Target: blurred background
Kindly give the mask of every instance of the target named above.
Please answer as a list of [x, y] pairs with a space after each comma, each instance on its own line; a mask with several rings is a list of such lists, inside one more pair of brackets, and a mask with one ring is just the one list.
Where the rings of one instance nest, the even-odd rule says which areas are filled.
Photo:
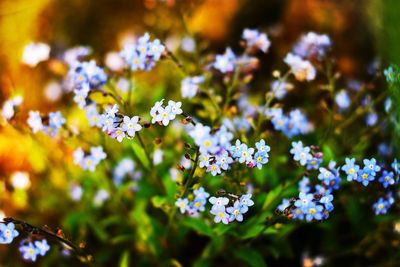
[[[66, 94], [62, 84], [67, 68], [56, 59], [62, 59], [65, 49], [80, 45], [92, 47], [92, 57], [101, 65], [105, 65], [110, 51], [119, 51], [125, 41], [147, 32], [164, 41], [171, 50], [181, 45], [181, 41], [186, 35], [195, 39], [201, 52], [223, 52], [227, 45], [238, 50], [240, 37], [244, 28], [256, 28], [267, 33], [272, 43], [271, 52], [261, 58], [263, 62], [260, 73], [269, 77], [272, 70], [281, 65], [275, 64], [287, 53], [302, 34], [311, 31], [328, 34], [333, 41], [333, 56], [337, 59], [335, 63], [343, 76], [354, 81], [368, 79], [368, 68], [379, 62], [389, 62], [400, 63], [398, 12], [400, 5], [396, 0], [252, 0], [112, 0], [85, 1], [81, 0], [0, 0], [0, 104], [14, 95], [23, 94], [24, 103], [15, 123], [25, 123], [28, 110], [34, 109], [46, 112], [65, 107], [71, 97]], [[29, 218], [40, 225], [46, 222], [52, 225], [61, 224], [62, 212], [68, 209], [68, 200], [65, 208], [55, 209], [61, 200], [55, 200], [60, 195], [66, 194], [65, 190], [69, 185], [68, 174], [64, 173], [66, 159], [71, 161], [71, 149], [58, 139], [47, 141], [45, 149], [29, 136], [23, 135], [16, 129], [2, 125], [0, 129], [0, 179], [4, 182], [0, 186], [0, 210], [7, 215]], [[21, 64], [23, 48], [31, 42], [42, 42], [50, 45], [51, 60], [40, 63], [34, 68]], [[24, 189], [31, 187], [29, 198], [25, 190], [8, 190], [12, 175], [17, 171], [30, 173], [29, 181], [20, 186]], [[6, 248], [0, 246], [0, 260], [5, 262], [10, 254], [5, 254]], [[155, 83], [159, 78], [144, 74], [150, 83]], [[30, 208], [30, 199], [35, 199], [35, 209]], [[259, 83], [266, 79], [260, 74]], [[47, 190], [35, 190], [36, 186]], [[289, 261], [286, 266], [295, 266]], [[308, 237], [299, 235], [299, 239]]]

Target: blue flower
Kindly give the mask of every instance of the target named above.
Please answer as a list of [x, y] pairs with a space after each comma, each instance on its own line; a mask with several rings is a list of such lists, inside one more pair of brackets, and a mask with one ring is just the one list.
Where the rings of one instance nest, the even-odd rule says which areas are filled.
[[331, 171], [323, 167], [321, 167], [320, 169], [319, 167], [319, 172], [318, 179], [323, 181], [324, 184], [328, 186], [331, 186], [332, 181], [336, 182], [335, 181], [336, 177], [335, 176]]
[[262, 169], [262, 165], [268, 163], [268, 154], [266, 152], [262, 153], [261, 153], [258, 151], [254, 156], [254, 165], [257, 166], [258, 169]]
[[7, 225], [2, 223], [0, 223], [0, 244], [10, 244], [13, 240], [13, 239], [19, 235], [19, 233], [16, 229], [15, 231], [15, 225], [12, 223], [8, 223]]
[[368, 159], [364, 159], [363, 162], [365, 167], [363, 168], [366, 168], [370, 170], [371, 174], [371, 175], [375, 176], [377, 174], [375, 173], [381, 170], [380, 166], [376, 165], [376, 160], [373, 158], [369, 160]]
[[242, 145], [240, 140], [236, 140], [235, 145], [230, 147], [230, 153], [231, 153], [233, 158], [239, 158], [241, 155], [241, 149]]
[[205, 200], [211, 195], [208, 192], [207, 193], [203, 187], [201, 187], [193, 191], [194, 194], [197, 199], [205, 199]]
[[216, 161], [220, 168], [224, 170], [228, 170], [229, 168], [229, 163], [230, 165], [233, 161], [234, 160], [230, 157], [229, 156], [227, 151], [223, 151], [220, 155], [216, 156]]
[[235, 220], [242, 222], [243, 220], [243, 214], [247, 212], [248, 210], [248, 206], [244, 205], [241, 205], [239, 201], [235, 201], [234, 205], [232, 207], [228, 207], [226, 210], [230, 215], [229, 221], [231, 222]]
[[165, 46], [161, 44], [160, 40], [158, 39], [154, 40], [154, 41], [149, 43], [148, 51], [147, 55], [152, 56], [153, 56], [154, 60], [156, 60], [156, 61], [160, 59], [161, 55], [165, 49]]
[[283, 199], [281, 204], [277, 207], [278, 210], [282, 212], [287, 208], [290, 206], [290, 201], [287, 199]]
[[306, 209], [312, 202], [314, 198], [313, 194], [309, 193], [300, 192], [299, 195], [299, 199], [295, 201], [294, 205], [299, 208], [304, 209]]
[[269, 150], [270, 152], [270, 147], [267, 145], [266, 144], [264, 140], [262, 139], [254, 145], [256, 146], [256, 147], [258, 151], [258, 153], [263, 154], [268, 154]]
[[240, 149], [240, 155], [238, 161], [241, 163], [245, 163], [252, 162], [252, 156], [254, 152], [254, 148], [248, 148], [246, 144], [241, 144]]
[[179, 208], [181, 213], [184, 214], [189, 207], [189, 202], [187, 198], [181, 199], [183, 198], [179, 198], [175, 203], [175, 205]]
[[309, 205], [305, 210], [306, 220], [309, 221], [313, 220], [313, 219], [317, 220], [321, 220], [322, 218], [322, 214], [323, 208], [321, 205], [317, 205], [313, 202], [309, 204]]
[[324, 204], [325, 208], [328, 212], [331, 212], [332, 211], [334, 207], [332, 203], [333, 197], [333, 195], [329, 194], [324, 195], [322, 198], [321, 198], [319, 202], [323, 204]]
[[65, 123], [66, 121], [64, 117], [62, 116], [60, 111], [56, 111], [58, 112], [51, 112], [47, 115], [49, 115], [49, 126], [53, 127], [57, 129], [61, 128]]
[[308, 193], [310, 190], [310, 181], [308, 177], [304, 176], [300, 182], [298, 183], [299, 191], [299, 192]]
[[300, 207], [296, 207], [298, 208], [293, 209], [292, 213], [293, 215], [293, 219], [297, 219], [302, 220], [304, 219], [304, 214], [301, 208]]
[[307, 162], [307, 170], [318, 169], [320, 165], [322, 162], [322, 158], [314, 157], [312, 157], [312, 159], [308, 161]]
[[375, 211], [376, 216], [377, 215], [382, 214], [386, 214], [388, 209], [390, 206], [388, 202], [381, 197], [382, 198], [379, 198], [377, 202], [373, 204], [373, 207]]
[[247, 206], [249, 207], [254, 205], [254, 203], [252, 199], [251, 201], [252, 194], [244, 194], [246, 195], [242, 195], [240, 199], [240, 204], [242, 205]]
[[322, 195], [330, 194], [332, 191], [332, 189], [330, 188], [326, 188], [325, 186], [321, 185], [316, 185], [315, 188], [315, 193]]
[[208, 154], [200, 154], [199, 159], [199, 167], [202, 168], [206, 167], [207, 168], [210, 164], [209, 165], [210, 159], [210, 155]]
[[191, 211], [192, 210], [199, 211], [204, 211], [205, 209], [206, 199], [202, 198], [195, 198], [190, 204]]
[[22, 257], [26, 260], [31, 260], [29, 261], [35, 262], [39, 253], [38, 249], [30, 242], [28, 244], [24, 244], [19, 247], [19, 251], [22, 253]]
[[391, 185], [395, 184], [394, 175], [394, 173], [393, 172], [389, 172], [385, 170], [384, 169], [381, 177], [380, 177], [378, 181], [382, 183], [384, 187], [385, 188], [386, 188], [390, 185]]
[[374, 180], [375, 178], [374, 171], [373, 173], [370, 169], [365, 167], [366, 168], [364, 168], [358, 172], [358, 177], [357, 181], [362, 183], [365, 187], [366, 186], [370, 183], [369, 182]]
[[291, 154], [293, 154], [293, 158], [294, 160], [299, 162], [302, 166], [306, 165], [307, 161], [311, 160], [312, 158], [312, 156], [310, 152], [311, 151], [310, 147], [303, 147], [303, 145], [301, 141], [296, 142], [292, 142], [292, 148], [290, 151]]
[[224, 54], [222, 55], [217, 55], [214, 64], [213, 62], [213, 67], [223, 73], [231, 72], [234, 71], [235, 67], [236, 67], [235, 63], [236, 57], [235, 55], [230, 48], [226, 48], [226, 50]]
[[209, 200], [209, 202], [213, 205], [212, 208], [218, 209], [224, 207], [229, 203], [229, 199], [225, 197], [217, 197], [219, 198], [214, 197], [210, 197]]
[[224, 224], [228, 224], [229, 222], [229, 214], [227, 214], [225, 210], [225, 206], [217, 206], [219, 207], [213, 206], [210, 212], [211, 214], [215, 215], [214, 220], [215, 223], [219, 223], [221, 222]]
[[355, 165], [355, 160], [353, 157], [352, 159], [346, 158], [345, 160], [346, 164], [341, 168], [346, 172], [347, 176], [347, 179], [348, 181], [357, 180], [357, 176], [360, 168], [356, 163]]
[[384, 70], [384, 74], [386, 78], [387, 82], [392, 83], [396, 82], [397, 80], [397, 76], [398, 76], [395, 70], [394, 69], [393, 65], [390, 66], [386, 69]]
[[44, 256], [50, 249], [50, 246], [48, 244], [46, 239], [41, 240], [43, 241], [35, 241], [34, 244], [37, 250], [37, 254], [42, 255], [40, 256]]

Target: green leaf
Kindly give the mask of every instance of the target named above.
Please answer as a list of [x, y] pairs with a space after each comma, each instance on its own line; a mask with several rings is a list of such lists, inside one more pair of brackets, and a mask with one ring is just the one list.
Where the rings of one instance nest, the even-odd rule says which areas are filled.
[[199, 219], [195, 218], [188, 218], [182, 222], [184, 223], [183, 224], [188, 227], [194, 230], [198, 233], [204, 235], [212, 237], [214, 234], [213, 230], [206, 224], [204, 220]]
[[244, 249], [236, 250], [235, 251], [234, 255], [238, 258], [249, 264], [250, 266], [255, 267], [265, 267], [267, 266], [261, 254], [258, 252], [252, 249], [248, 248]]
[[143, 148], [140, 144], [136, 137], [135, 139], [134, 137], [132, 144], [132, 148], [135, 154], [138, 158], [145, 168], [149, 169], [150, 163], [146, 156], [145, 152]]
[[129, 267], [130, 257], [129, 251], [127, 250], [125, 250], [121, 257], [119, 266], [122, 267]]

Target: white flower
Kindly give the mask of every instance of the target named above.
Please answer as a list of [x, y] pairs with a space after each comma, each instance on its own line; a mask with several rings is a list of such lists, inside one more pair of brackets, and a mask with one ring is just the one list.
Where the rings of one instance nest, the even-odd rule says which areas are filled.
[[24, 49], [22, 57], [22, 63], [23, 63], [31, 67], [35, 67], [39, 62], [47, 60], [49, 58], [50, 50], [50, 46], [44, 43], [30, 43], [24, 47]]
[[288, 53], [284, 60], [284, 62], [290, 66], [292, 72], [297, 80], [301, 81], [305, 81], [305, 80], [309, 81], [314, 80], [316, 75], [316, 71], [312, 64], [308, 61], [302, 59], [298, 56]]
[[128, 135], [132, 137], [136, 136], [135, 135], [135, 132], [140, 131], [142, 128], [142, 126], [138, 124], [139, 118], [138, 116], [133, 116], [135, 117], [130, 118], [127, 116], [125, 116], [123, 122], [123, 124], [122, 129], [127, 132]]
[[41, 117], [39, 111], [31, 111], [30, 110], [29, 115], [27, 122], [29, 126], [30, 126], [33, 132], [33, 133], [37, 133], [39, 131], [43, 129], [43, 126]]

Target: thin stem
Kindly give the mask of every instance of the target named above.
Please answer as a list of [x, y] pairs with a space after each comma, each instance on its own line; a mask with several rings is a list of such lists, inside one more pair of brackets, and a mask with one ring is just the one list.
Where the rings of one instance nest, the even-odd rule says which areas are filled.
[[[184, 197], [187, 193], [189, 189], [189, 187], [193, 180], [195, 171], [197, 167], [199, 158], [199, 147], [196, 146], [195, 158], [194, 161], [193, 166], [187, 179], [185, 183], [184, 189], [181, 195], [180, 194], [180, 198]], [[177, 210], [175, 206], [170, 214], [168, 225], [166, 229], [166, 235], [168, 235], [170, 229], [174, 218], [176, 214]]]
[[7, 223], [13, 223], [21, 226], [22, 230], [30, 234], [35, 234], [40, 235], [49, 239], [61, 242], [62, 243], [70, 250], [74, 252], [77, 258], [83, 263], [89, 264], [90, 265], [94, 265], [94, 260], [92, 255], [88, 254], [68, 240], [65, 239], [56, 234], [38, 227], [32, 225], [22, 221], [9, 217], [5, 218], [4, 217], [4, 221], [0, 223], [6, 224]]
[[227, 107], [229, 104], [232, 91], [236, 85], [237, 84], [240, 72], [240, 67], [236, 67], [232, 81], [232, 82], [228, 88], [227, 88], [225, 97], [222, 111], [226, 111]]
[[153, 166], [153, 161], [152, 161], [150, 156], [143, 141], [139, 132], [136, 132], [136, 134], [140, 143], [140, 144], [144, 151], [147, 159], [149, 162], [150, 166]]

